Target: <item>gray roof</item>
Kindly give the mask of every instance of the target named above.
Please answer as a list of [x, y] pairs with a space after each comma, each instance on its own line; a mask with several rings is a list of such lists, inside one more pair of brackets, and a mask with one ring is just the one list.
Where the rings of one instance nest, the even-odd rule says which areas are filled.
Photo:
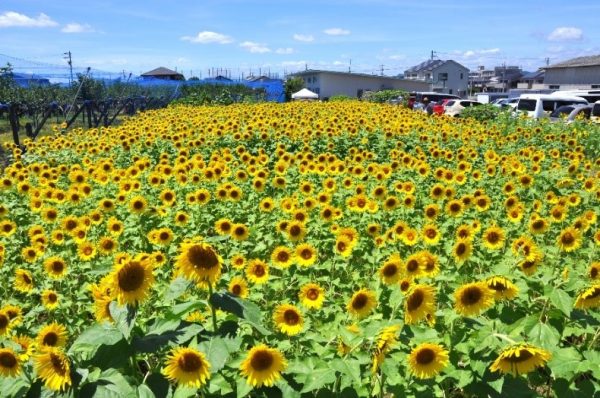
[[377, 75], [373, 74], [357, 73], [348, 72], [334, 71], [323, 70], [309, 69], [308, 70], [297, 72], [291, 75], [299, 76], [311, 74], [322, 73], [350, 76], [356, 76], [374, 78], [382, 79], [401, 80], [406, 80], [397, 77]]
[[410, 68], [405, 71], [405, 73], [417, 73], [427, 71], [431, 71], [436, 68], [444, 64], [447, 61], [441, 60], [432, 60], [430, 59]]
[[538, 71], [526, 73], [521, 77], [521, 80], [536, 80], [543, 79], [545, 74], [546, 73], [542, 70], [538, 70]]
[[182, 74], [164, 67], [159, 67], [157, 68], [152, 70], [144, 73], [140, 76], [168, 76], [179, 75], [183, 76]]
[[600, 55], [596, 55], [592, 56], [584, 56], [575, 58], [565, 61], [548, 66], [541, 69], [563, 68], [574, 67], [599, 66], [600, 66]]

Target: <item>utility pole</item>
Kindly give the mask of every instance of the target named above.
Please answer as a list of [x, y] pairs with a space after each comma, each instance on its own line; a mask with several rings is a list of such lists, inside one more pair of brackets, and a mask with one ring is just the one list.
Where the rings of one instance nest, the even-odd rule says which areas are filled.
[[380, 75], [383, 76], [384, 69], [384, 65], [382, 63], [380, 66]]
[[547, 57], [545, 59], [546, 66], [549, 66], [550, 59], [551, 58]]
[[66, 59], [68, 64], [70, 68], [70, 84], [74, 83], [73, 82], [73, 74], [72, 59], [72, 55], [70, 51], [64, 53], [64, 59]]
[[352, 61], [350, 58], [349, 63], [348, 73], [351, 73], [351, 69]]

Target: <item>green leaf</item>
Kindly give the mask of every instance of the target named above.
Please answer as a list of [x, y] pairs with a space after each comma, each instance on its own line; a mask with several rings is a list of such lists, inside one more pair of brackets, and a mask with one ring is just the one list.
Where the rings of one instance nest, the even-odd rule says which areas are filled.
[[123, 335], [127, 339], [129, 339], [134, 325], [135, 324], [136, 312], [135, 308], [129, 305], [121, 307], [115, 302], [111, 302], [109, 306], [109, 310], [111, 316], [115, 322], [117, 328]]
[[236, 383], [236, 394], [237, 398], [240, 398], [247, 397], [251, 391], [252, 391], [253, 387], [247, 383], [246, 379], [241, 378], [237, 378]]
[[553, 289], [549, 295], [550, 302], [558, 309], [562, 311], [566, 316], [570, 316], [570, 314], [573, 308], [574, 299], [570, 296], [564, 291], [560, 289]]
[[167, 318], [178, 319], [183, 315], [193, 310], [204, 309], [207, 305], [206, 301], [202, 300], [197, 300], [195, 301], [191, 301], [183, 303], [173, 306], [167, 315]]
[[182, 385], [181, 385], [179, 386], [178, 386], [174, 393], [173, 398], [185, 398], [194, 397], [196, 396], [197, 388], [190, 387], [186, 387]]
[[529, 332], [529, 334], [531, 341], [540, 346], [549, 349], [557, 346], [560, 339], [560, 335], [558, 331], [554, 328], [548, 324], [542, 323], [537, 323]]
[[146, 383], [153, 393], [156, 398], [165, 398], [169, 397], [171, 390], [169, 381], [160, 373], [151, 373], [146, 379]]
[[0, 389], [2, 396], [11, 397], [23, 397], [31, 387], [28, 381], [21, 377], [17, 378], [6, 378], [2, 377], [4, 378], [0, 378]]
[[82, 353], [86, 357], [93, 355], [100, 345], [113, 345], [124, 338], [121, 332], [108, 324], [96, 324], [84, 330], [75, 341], [74, 341], [69, 350], [69, 354]]
[[224, 293], [214, 293], [210, 298], [211, 304], [216, 308], [234, 314], [239, 318], [244, 319], [263, 335], [268, 335], [271, 333], [262, 324], [260, 307], [249, 301], [243, 300], [226, 292]]
[[229, 355], [229, 352], [227, 344], [222, 337], [212, 337], [210, 340], [200, 343], [199, 348], [205, 355], [211, 366], [211, 373], [216, 373], [223, 368], [226, 362]]
[[553, 352], [553, 356], [547, 364], [556, 378], [569, 378], [576, 374], [582, 358], [580, 354], [574, 348], [570, 347], [568, 348], [560, 348], [554, 351]]
[[317, 368], [307, 375], [304, 381], [303, 385], [302, 393], [308, 392], [320, 389], [329, 384], [333, 384], [336, 379], [334, 370], [330, 368]]
[[137, 398], [156, 398], [154, 394], [150, 388], [147, 385], [143, 384], [137, 387], [137, 395], [136, 393]]
[[186, 279], [182, 277], [178, 277], [170, 284], [167, 292], [165, 295], [165, 300], [170, 301], [174, 300], [182, 296], [190, 286], [190, 282]]
[[[360, 385], [361, 381], [360, 372], [360, 367], [358, 362], [351, 360], [347, 361], [339, 358], [337, 358], [330, 362], [330, 367], [348, 378], [352, 385]], [[345, 384], [342, 388], [347, 386]]]

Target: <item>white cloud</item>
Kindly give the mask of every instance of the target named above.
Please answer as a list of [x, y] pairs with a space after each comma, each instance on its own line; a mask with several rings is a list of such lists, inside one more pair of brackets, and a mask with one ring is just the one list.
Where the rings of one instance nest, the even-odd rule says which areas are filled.
[[338, 61], [334, 61], [333, 64], [335, 66], [339, 66], [348, 65], [348, 62]]
[[61, 32], [66, 33], [90, 33], [96, 31], [88, 24], [70, 23], [66, 25], [61, 29]]
[[26, 15], [15, 12], [9, 11], [0, 15], [0, 28], [13, 27], [53, 27], [59, 24], [53, 20], [47, 15], [41, 12], [37, 17], [33, 18]]
[[314, 36], [312, 35], [294, 34], [293, 37], [294, 40], [304, 42], [310, 42], [314, 41]]
[[181, 40], [188, 41], [192, 43], [208, 44], [210, 43], [225, 44], [232, 43], [233, 39], [228, 36], [223, 34], [210, 31], [203, 31], [194, 36], [185, 36], [181, 37]]
[[388, 58], [391, 60], [404, 60], [406, 59], [406, 55], [400, 54], [393, 54], [395, 55], [390, 55]]
[[249, 41], [245, 41], [245, 42], [240, 43], [240, 47], [241, 47], [252, 53], [266, 53], [271, 52], [271, 49], [269, 48], [264, 44]]
[[304, 69], [307, 63], [307, 61], [301, 60], [297, 61], [285, 61], [281, 62], [281, 66], [283, 67], [295, 69], [300, 69], [300, 68]]
[[483, 54], [495, 54], [500, 52], [500, 49], [498, 48], [491, 48], [493, 49], [481, 50], [480, 49], [480, 53]]
[[323, 31], [323, 32], [328, 35], [335, 36], [349, 35], [351, 33], [350, 30], [348, 30], [340, 28], [330, 28]]
[[286, 48], [279, 48], [274, 51], [278, 54], [292, 54], [295, 52], [293, 48], [288, 47]]
[[490, 49], [473, 50], [461, 51], [456, 51], [452, 53], [455, 54], [460, 57], [465, 58], [479, 57], [483, 56], [496, 54], [502, 51], [498, 48], [492, 48]]
[[581, 40], [583, 36], [583, 32], [581, 29], [573, 27], [559, 27], [553, 30], [547, 38], [550, 41], [564, 41], [577, 40]]

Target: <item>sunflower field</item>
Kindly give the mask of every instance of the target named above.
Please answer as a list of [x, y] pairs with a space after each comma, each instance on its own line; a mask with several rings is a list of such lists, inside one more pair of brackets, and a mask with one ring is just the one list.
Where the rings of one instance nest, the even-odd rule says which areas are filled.
[[0, 176], [0, 397], [408, 397], [600, 397], [600, 230], [598, 221], [600, 197], [600, 128], [579, 122], [569, 125], [513, 119], [488, 123], [429, 116], [397, 106], [346, 101], [333, 103], [293, 103], [194, 107], [182, 105], [141, 113], [118, 126], [43, 137], [20, 148], [7, 145], [12, 161]]

